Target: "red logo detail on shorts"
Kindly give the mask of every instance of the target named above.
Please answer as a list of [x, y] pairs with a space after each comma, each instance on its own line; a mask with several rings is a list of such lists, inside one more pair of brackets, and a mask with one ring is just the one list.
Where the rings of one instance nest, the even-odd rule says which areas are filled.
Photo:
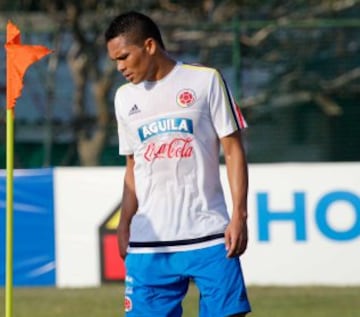
[[128, 312], [132, 310], [132, 302], [130, 298], [131, 297], [125, 296], [124, 303], [125, 312]]
[[156, 159], [169, 158], [169, 159], [178, 158], [188, 158], [192, 156], [193, 152], [193, 148], [191, 144], [193, 138], [187, 137], [189, 138], [175, 138], [171, 141], [167, 143], [163, 143], [157, 144], [153, 142], [148, 144], [144, 154], [144, 158], [148, 161], [152, 161]]
[[189, 107], [195, 103], [196, 99], [196, 97], [195, 92], [190, 89], [182, 89], [177, 95], [176, 100], [179, 106], [183, 107], [184, 108]]

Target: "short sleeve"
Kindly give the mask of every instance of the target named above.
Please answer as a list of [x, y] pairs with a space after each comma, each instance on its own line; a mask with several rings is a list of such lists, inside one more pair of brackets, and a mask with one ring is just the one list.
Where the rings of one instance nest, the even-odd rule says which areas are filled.
[[209, 96], [210, 111], [213, 123], [217, 134], [219, 138], [226, 136], [238, 130], [246, 128], [247, 124], [243, 116], [239, 107], [235, 102], [233, 97], [225, 81], [219, 72], [215, 70], [212, 80], [210, 89]]
[[117, 127], [119, 144], [119, 154], [122, 155], [129, 155], [134, 153], [133, 148], [130, 141], [130, 137], [128, 133], [130, 130], [127, 126], [126, 122], [123, 119], [121, 113], [121, 98], [118, 90], [116, 94], [115, 99], [115, 111], [117, 123]]

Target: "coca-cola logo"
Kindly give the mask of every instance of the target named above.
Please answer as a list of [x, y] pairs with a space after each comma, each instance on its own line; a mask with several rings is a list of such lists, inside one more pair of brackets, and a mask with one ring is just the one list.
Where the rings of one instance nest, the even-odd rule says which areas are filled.
[[169, 142], [158, 143], [152, 142], [148, 144], [144, 153], [144, 158], [148, 161], [152, 161], [156, 159], [162, 159], [166, 158], [170, 159], [179, 158], [190, 158], [193, 154], [193, 147], [191, 144], [193, 139], [190, 137], [185, 138], [175, 138]]

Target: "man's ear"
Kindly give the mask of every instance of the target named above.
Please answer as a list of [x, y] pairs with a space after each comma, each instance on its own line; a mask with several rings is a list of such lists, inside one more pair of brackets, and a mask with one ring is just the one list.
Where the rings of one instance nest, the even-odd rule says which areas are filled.
[[154, 55], [157, 48], [157, 44], [158, 45], [156, 41], [152, 38], [147, 38], [145, 41], [145, 48], [149, 55]]

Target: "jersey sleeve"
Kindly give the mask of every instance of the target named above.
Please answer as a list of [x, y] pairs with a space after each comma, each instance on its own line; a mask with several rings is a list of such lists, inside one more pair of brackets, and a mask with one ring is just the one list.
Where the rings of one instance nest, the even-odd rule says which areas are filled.
[[210, 110], [211, 115], [215, 130], [219, 138], [226, 136], [238, 130], [241, 130], [247, 127], [247, 124], [243, 116], [239, 107], [236, 103], [226, 83], [221, 74], [216, 70], [212, 79], [209, 96]]
[[115, 113], [117, 122], [117, 126], [119, 145], [119, 154], [122, 155], [129, 155], [134, 153], [133, 148], [130, 141], [129, 142], [130, 137], [128, 133], [129, 129], [125, 121], [122, 116], [121, 111], [121, 99], [119, 91], [116, 93], [115, 100]]

